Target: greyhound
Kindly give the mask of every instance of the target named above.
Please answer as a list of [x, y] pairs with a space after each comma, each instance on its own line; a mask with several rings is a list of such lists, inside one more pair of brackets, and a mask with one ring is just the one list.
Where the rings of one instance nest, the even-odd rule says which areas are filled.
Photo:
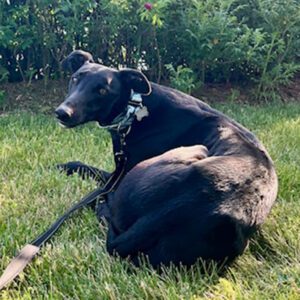
[[[140, 71], [132, 69], [117, 70], [95, 63], [91, 54], [80, 50], [75, 50], [63, 61], [63, 67], [70, 69], [73, 73], [69, 85], [69, 92], [65, 100], [55, 111], [59, 123], [65, 127], [70, 128], [92, 121], [107, 129], [111, 135], [114, 154], [121, 152], [127, 157], [123, 175], [116, 189], [108, 194], [97, 210], [98, 217], [105, 217], [108, 224], [107, 249], [110, 254], [130, 259], [134, 264], [139, 264], [139, 255], [144, 254], [153, 267], [170, 264], [191, 266], [200, 258], [219, 262], [232, 260], [243, 253], [252, 234], [262, 225], [269, 213], [277, 195], [278, 181], [272, 160], [264, 147], [253, 134], [241, 125], [198, 99], [173, 89], [150, 82]], [[111, 174], [79, 162], [70, 162], [59, 166], [69, 175], [78, 172], [84, 177], [89, 176], [100, 182], [106, 182]]]

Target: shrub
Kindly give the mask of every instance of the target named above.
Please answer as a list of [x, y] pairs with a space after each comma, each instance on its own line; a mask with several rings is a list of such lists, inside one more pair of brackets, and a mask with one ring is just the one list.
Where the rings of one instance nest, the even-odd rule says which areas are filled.
[[171, 86], [186, 93], [191, 94], [192, 90], [196, 87], [196, 82], [195, 84], [196, 79], [193, 70], [187, 67], [181, 66], [183, 65], [177, 66], [177, 67], [176, 71], [172, 64], [167, 64], [166, 67], [169, 72]]

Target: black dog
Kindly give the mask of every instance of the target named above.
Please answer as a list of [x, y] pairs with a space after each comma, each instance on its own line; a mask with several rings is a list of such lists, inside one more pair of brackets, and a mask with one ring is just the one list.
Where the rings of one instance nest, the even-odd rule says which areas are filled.
[[[251, 235], [265, 220], [277, 195], [277, 177], [271, 160], [266, 150], [253, 134], [237, 123], [199, 100], [173, 89], [149, 82], [145, 76], [137, 70], [125, 69], [120, 71], [94, 63], [90, 54], [82, 51], [74, 51], [64, 62], [64, 66], [70, 68], [74, 73], [70, 82], [68, 96], [55, 112], [60, 123], [69, 128], [91, 121], [96, 121], [102, 126], [108, 126], [112, 138], [114, 154], [121, 149], [120, 132], [126, 131], [124, 138], [127, 160], [125, 174], [116, 190], [107, 197], [106, 202], [100, 210], [100, 214], [104, 212], [109, 224], [107, 247], [109, 253], [131, 258], [133, 262], [138, 263], [138, 255], [142, 253], [148, 256], [149, 261], [155, 268], [161, 264], [177, 264], [191, 265], [199, 258], [221, 261], [225, 259], [231, 260], [243, 252]], [[88, 173], [96, 179], [105, 181], [110, 174], [80, 163], [73, 163], [61, 165], [69, 174], [80, 172], [83, 176]], [[130, 120], [129, 104], [140, 97], [142, 102]]]

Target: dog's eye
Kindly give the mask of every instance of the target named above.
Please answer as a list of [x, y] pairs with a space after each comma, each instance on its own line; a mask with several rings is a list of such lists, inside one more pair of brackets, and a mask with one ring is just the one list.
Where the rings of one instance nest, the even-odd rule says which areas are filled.
[[99, 90], [99, 94], [103, 96], [107, 94], [107, 90], [103, 88], [100, 88]]
[[76, 77], [72, 77], [72, 83], [77, 83], [78, 82], [78, 78]]

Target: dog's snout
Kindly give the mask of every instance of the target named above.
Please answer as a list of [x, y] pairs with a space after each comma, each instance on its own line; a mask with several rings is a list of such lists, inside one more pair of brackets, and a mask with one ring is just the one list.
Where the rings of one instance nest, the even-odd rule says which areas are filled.
[[61, 121], [65, 122], [69, 120], [71, 116], [70, 112], [67, 110], [61, 107], [59, 107], [55, 110], [55, 114], [57, 118]]

